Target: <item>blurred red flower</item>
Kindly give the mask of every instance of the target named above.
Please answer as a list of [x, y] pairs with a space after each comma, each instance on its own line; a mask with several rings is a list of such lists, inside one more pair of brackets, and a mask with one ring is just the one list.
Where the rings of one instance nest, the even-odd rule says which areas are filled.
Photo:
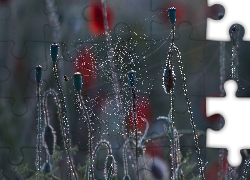
[[159, 157], [164, 158], [164, 154], [165, 148], [161, 142], [163, 141], [160, 140], [152, 140], [154, 141], [149, 141], [146, 143], [146, 147], [145, 154], [150, 155], [152, 157]]
[[[220, 120], [221, 116], [219, 114], [215, 114], [211, 116], [207, 117], [206, 114], [206, 97], [205, 97], [202, 102], [201, 108], [201, 112], [204, 119], [209, 122], [212, 123], [218, 123]], [[219, 97], [221, 96], [217, 94], [215, 95], [209, 96], [212, 97]]]
[[83, 82], [83, 88], [89, 88], [95, 86], [97, 83], [97, 78], [96, 74], [97, 74], [95, 66], [96, 66], [95, 57], [94, 58], [94, 53], [90, 50], [83, 49], [79, 54], [76, 61], [75, 67], [77, 72], [79, 72], [82, 74]]
[[[208, 180], [214, 180], [219, 179], [219, 158], [215, 163], [208, 167], [205, 173], [205, 178]], [[223, 155], [222, 170], [222, 177], [225, 176], [227, 168], [228, 163], [227, 162], [227, 155], [225, 154]]]
[[[151, 111], [151, 107], [148, 99], [141, 97], [140, 97], [136, 99], [136, 109], [137, 117], [136, 119], [137, 123], [137, 127], [138, 131], [144, 132], [146, 129], [146, 122], [145, 122], [140, 118], [146, 118], [150, 125]], [[132, 106], [131, 105], [131, 109], [127, 118], [127, 129], [133, 131], [135, 130], [134, 119]]]
[[[105, 32], [105, 26], [103, 12], [102, 5], [101, 1], [91, 0], [93, 1], [90, 1], [87, 13], [88, 19], [88, 26], [89, 30], [92, 35], [97, 35], [101, 34]], [[106, 8], [108, 25], [109, 29], [111, 28], [114, 22], [114, 13], [113, 11], [108, 4], [106, 4]]]
[[7, 3], [11, 0], [0, 0], [1, 3]]

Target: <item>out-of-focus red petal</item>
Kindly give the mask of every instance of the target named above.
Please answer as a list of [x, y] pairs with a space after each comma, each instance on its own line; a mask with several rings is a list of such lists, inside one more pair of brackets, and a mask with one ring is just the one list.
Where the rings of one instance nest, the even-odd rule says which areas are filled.
[[[219, 161], [218, 159], [215, 163], [208, 167], [208, 168], [205, 173], [205, 178], [208, 180], [215, 180], [219, 178]], [[222, 170], [222, 176], [225, 176], [227, 168], [228, 163], [227, 162], [227, 155], [223, 155]]]
[[79, 72], [83, 75], [82, 76], [84, 84], [84, 87], [82, 88], [88, 88], [92, 87], [97, 84], [96, 70], [95, 66], [96, 66], [95, 58], [92, 52], [93, 51], [87, 50], [82, 50], [79, 55], [76, 61], [76, 65], [75, 67], [77, 72]]
[[[95, 0], [90, 2], [87, 13], [88, 19], [88, 26], [89, 30], [92, 35], [98, 35], [105, 32], [105, 28], [103, 12], [102, 5], [100, 1], [95, 1]], [[109, 29], [113, 26], [114, 20], [114, 13], [110, 6], [107, 4], [106, 6], [107, 18]]]
[[164, 149], [165, 151], [163, 144], [162, 145], [161, 140], [153, 140], [155, 141], [150, 141], [146, 143], [146, 147], [145, 154], [150, 155], [152, 157], [162, 157], [163, 159], [164, 155]]
[[[145, 122], [140, 118], [146, 118], [150, 125], [151, 108], [150, 104], [148, 99], [140, 97], [137, 99], [136, 100], [136, 104], [137, 122], [137, 127], [138, 131], [144, 132], [146, 128], [146, 122]], [[134, 131], [135, 130], [134, 119], [132, 108], [132, 104], [131, 107], [131, 109], [128, 116], [127, 121], [127, 128], [132, 131]]]
[[[202, 115], [206, 121], [210, 122], [211, 123], [218, 123], [220, 120], [221, 116], [219, 114], [215, 114], [211, 116], [207, 117], [206, 114], [206, 98], [204, 98], [203, 102], [202, 100], [201, 111]], [[213, 95], [210, 97], [220, 97], [220, 95], [216, 94], [217, 95]]]

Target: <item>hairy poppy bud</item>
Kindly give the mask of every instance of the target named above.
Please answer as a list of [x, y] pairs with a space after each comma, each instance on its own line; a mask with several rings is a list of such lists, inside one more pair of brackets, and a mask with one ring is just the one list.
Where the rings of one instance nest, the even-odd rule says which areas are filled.
[[123, 180], [131, 180], [130, 176], [128, 175], [127, 175], [123, 177]]
[[170, 90], [174, 87], [175, 81], [175, 76], [174, 74], [168, 66], [164, 69], [163, 78], [163, 86], [164, 90], [166, 93], [170, 93]]
[[169, 20], [173, 27], [175, 25], [176, 17], [176, 8], [172, 7], [168, 9], [168, 12]]
[[74, 72], [73, 79], [74, 86], [77, 91], [80, 91], [82, 88], [82, 78], [81, 73], [77, 72], [75, 74]]
[[54, 43], [54, 45], [53, 43], [50, 47], [50, 52], [51, 58], [54, 64], [56, 62], [58, 55], [58, 50], [59, 46], [58, 45]]
[[48, 162], [44, 163], [44, 164], [42, 172], [46, 173], [50, 173], [51, 171], [51, 164]]
[[37, 83], [40, 83], [41, 82], [42, 74], [42, 66], [38, 65], [37, 67], [36, 65], [35, 75], [35, 79]]
[[45, 128], [44, 133], [44, 142], [47, 147], [47, 153], [51, 155], [53, 155], [54, 146], [55, 142], [55, 138], [53, 128], [49, 125], [48, 124]]
[[127, 72], [129, 84], [131, 88], [133, 88], [135, 84], [136, 80], [136, 71], [132, 70], [128, 72]]

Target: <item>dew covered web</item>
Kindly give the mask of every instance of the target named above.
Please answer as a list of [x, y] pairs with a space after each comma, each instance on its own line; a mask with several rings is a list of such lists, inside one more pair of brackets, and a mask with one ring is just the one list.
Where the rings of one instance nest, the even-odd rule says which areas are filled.
[[[146, 128], [146, 123], [140, 118], [146, 118], [149, 122], [149, 131], [155, 132], [159, 135], [164, 133], [163, 121], [157, 127], [156, 118], [159, 116], [167, 116], [170, 110], [171, 104], [171, 94], [166, 94], [162, 86], [162, 79], [171, 40], [171, 26], [166, 26], [166, 37], [153, 39], [150, 33], [146, 34], [142, 27], [138, 32], [135, 27], [139, 27], [149, 19], [145, 20], [132, 25], [126, 24], [117, 27], [112, 31], [109, 32], [110, 38], [110, 43], [106, 40], [105, 33], [76, 40], [60, 43], [60, 47], [59, 60], [67, 62], [63, 65], [69, 64], [74, 67], [72, 72], [65, 71], [66, 74], [64, 78], [67, 83], [72, 85], [66, 86], [68, 93], [72, 95], [67, 101], [73, 101], [77, 111], [79, 112], [77, 117], [79, 125], [75, 131], [80, 132], [87, 127], [87, 119], [86, 114], [81, 111], [80, 104], [73, 86], [73, 80], [72, 76], [76, 71], [81, 72], [83, 80], [83, 88], [81, 94], [86, 106], [88, 114], [92, 122], [93, 134], [92, 133], [93, 149], [100, 139], [104, 139], [110, 142], [113, 148], [122, 148], [123, 144], [116, 137], [128, 137], [128, 134], [134, 133], [133, 104], [131, 89], [128, 82], [127, 72], [132, 70], [136, 71], [136, 83], [135, 87], [136, 93], [136, 97], [137, 127], [138, 131], [144, 133]], [[174, 98], [180, 95], [184, 100], [183, 83], [176, 54], [174, 51], [173, 64], [173, 69], [176, 74], [176, 82], [174, 94]], [[186, 99], [179, 108], [179, 113], [182, 118], [175, 117], [174, 122], [179, 121], [186, 126], [187, 129], [191, 129]], [[69, 121], [76, 117], [70, 114]], [[83, 121], [85, 128], [81, 125]], [[190, 136], [193, 135], [191, 130]], [[76, 112], [68, 112], [69, 114]]]
[[[150, 102], [151, 94], [154, 94], [154, 87], [156, 83], [162, 94], [164, 94], [161, 84], [162, 82], [162, 76], [165, 63], [163, 58], [160, 63], [153, 59], [157, 54], [159, 50], [165, 48], [165, 56], [166, 58], [168, 47], [164, 45], [170, 43], [169, 38], [165, 38], [161, 40], [153, 40], [147, 35], [131, 31], [125, 34], [123, 29], [127, 30], [128, 24], [126, 26], [116, 30], [116, 33], [110, 32], [112, 50], [108, 51], [104, 33], [101, 41], [95, 37], [88, 37], [84, 39], [70, 42], [72, 46], [75, 44], [75, 49], [71, 50], [66, 50], [60, 58], [64, 59], [64, 56], [68, 56], [71, 61], [76, 67], [76, 71], [81, 71], [83, 78], [83, 91], [82, 95], [85, 100], [89, 115], [93, 118], [92, 120], [95, 125], [95, 129], [96, 133], [109, 135], [110, 136], [127, 134], [128, 130], [134, 131], [134, 126], [132, 110], [132, 96], [130, 87], [128, 81], [127, 72], [131, 70], [136, 70], [136, 95], [137, 99], [136, 103], [137, 109], [137, 116], [138, 130], [145, 130], [146, 124], [140, 119], [141, 117], [150, 118]], [[116, 73], [117, 80], [113, 78]], [[115, 88], [117, 88], [118, 96], [115, 91]], [[112, 60], [114, 63], [114, 69], [112, 66]], [[83, 120], [87, 118], [82, 117]]]

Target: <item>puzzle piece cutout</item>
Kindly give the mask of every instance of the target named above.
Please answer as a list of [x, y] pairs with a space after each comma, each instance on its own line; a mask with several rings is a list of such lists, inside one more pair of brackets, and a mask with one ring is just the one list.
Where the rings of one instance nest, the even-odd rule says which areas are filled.
[[247, 0], [242, 0], [236, 3], [235, 1], [231, 0], [208, 0], [208, 6], [211, 6], [217, 4], [223, 5], [225, 9], [225, 13], [224, 17], [220, 20], [213, 20], [209, 18], [207, 20], [206, 40], [223, 41], [230, 41], [229, 30], [230, 27], [234, 24], [238, 24], [242, 25], [245, 29], [245, 33], [243, 39], [243, 41], [250, 41], [250, 31], [249, 33], [250, 26], [248, 22], [249, 12], [248, 7], [243, 4], [247, 3]]
[[224, 88], [226, 92], [226, 97], [210, 97], [206, 98], [207, 102], [207, 116], [209, 116], [218, 113], [224, 117], [225, 123], [224, 127], [219, 131], [215, 131], [208, 129], [207, 132], [207, 147], [213, 148], [217, 147], [218, 148], [228, 148], [228, 163], [235, 167], [240, 165], [242, 160], [240, 153], [240, 149], [250, 149], [250, 144], [246, 141], [241, 140], [249, 136], [249, 125], [248, 121], [249, 113], [248, 108], [250, 104], [249, 98], [238, 98], [234, 95], [237, 90], [237, 83], [233, 80], [225, 81]]

